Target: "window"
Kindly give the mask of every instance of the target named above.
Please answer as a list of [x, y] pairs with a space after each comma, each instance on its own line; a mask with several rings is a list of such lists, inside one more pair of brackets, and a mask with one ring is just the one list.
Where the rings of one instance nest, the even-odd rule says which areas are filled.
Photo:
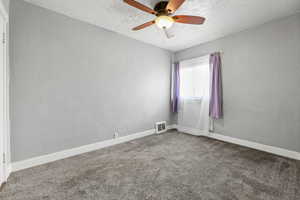
[[180, 97], [184, 99], [201, 99], [205, 96], [207, 96], [207, 94], [209, 86], [209, 60], [207, 56], [203, 57], [187, 61], [183, 61], [180, 66]]

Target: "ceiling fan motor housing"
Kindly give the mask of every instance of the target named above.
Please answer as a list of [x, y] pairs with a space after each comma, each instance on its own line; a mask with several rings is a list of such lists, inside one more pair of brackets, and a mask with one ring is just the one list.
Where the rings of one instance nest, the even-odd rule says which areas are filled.
[[167, 4], [168, 6], [168, 1], [161, 1], [159, 2], [155, 5], [154, 10], [158, 13], [155, 15], [159, 16], [164, 15], [169, 15], [169, 11], [170, 13], [171, 11], [166, 10]]

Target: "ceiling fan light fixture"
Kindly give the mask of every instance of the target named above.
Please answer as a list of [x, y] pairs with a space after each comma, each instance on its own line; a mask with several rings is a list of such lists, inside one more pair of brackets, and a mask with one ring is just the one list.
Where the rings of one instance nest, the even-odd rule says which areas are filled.
[[173, 24], [174, 23], [174, 19], [172, 17], [164, 15], [157, 17], [155, 20], [156, 25], [160, 28], [162, 29], [166, 29], [170, 28]]

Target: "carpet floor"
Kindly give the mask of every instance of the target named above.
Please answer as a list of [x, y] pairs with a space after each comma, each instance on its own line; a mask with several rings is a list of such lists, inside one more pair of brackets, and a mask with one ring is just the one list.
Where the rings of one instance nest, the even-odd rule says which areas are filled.
[[174, 131], [163, 134], [151, 136], [62, 160], [13, 173], [0, 195], [0, 200], [300, 200], [300, 162], [293, 160], [203, 137], [197, 137], [184, 134]]

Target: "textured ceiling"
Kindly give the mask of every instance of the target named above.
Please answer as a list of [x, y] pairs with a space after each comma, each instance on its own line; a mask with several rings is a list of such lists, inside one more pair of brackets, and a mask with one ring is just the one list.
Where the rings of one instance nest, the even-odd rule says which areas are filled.
[[[194, 25], [187, 25], [177, 23], [168, 31], [175, 36], [171, 39], [167, 39], [161, 30], [155, 26], [152, 26], [143, 30], [135, 32], [131, 31], [131, 28], [151, 20], [155, 17], [147, 13], [138, 10], [127, 5], [121, 0], [24, 0], [26, 1], [57, 12], [104, 28], [150, 44], [173, 51], [177, 51], [199, 44], [209, 41], [262, 24], [266, 22], [296, 13], [300, 8], [300, 0], [187, 0], [175, 14], [181, 14], [198, 15], [206, 17], [207, 20], [205, 24], [200, 26]], [[152, 8], [160, 0], [137, 0]]]

